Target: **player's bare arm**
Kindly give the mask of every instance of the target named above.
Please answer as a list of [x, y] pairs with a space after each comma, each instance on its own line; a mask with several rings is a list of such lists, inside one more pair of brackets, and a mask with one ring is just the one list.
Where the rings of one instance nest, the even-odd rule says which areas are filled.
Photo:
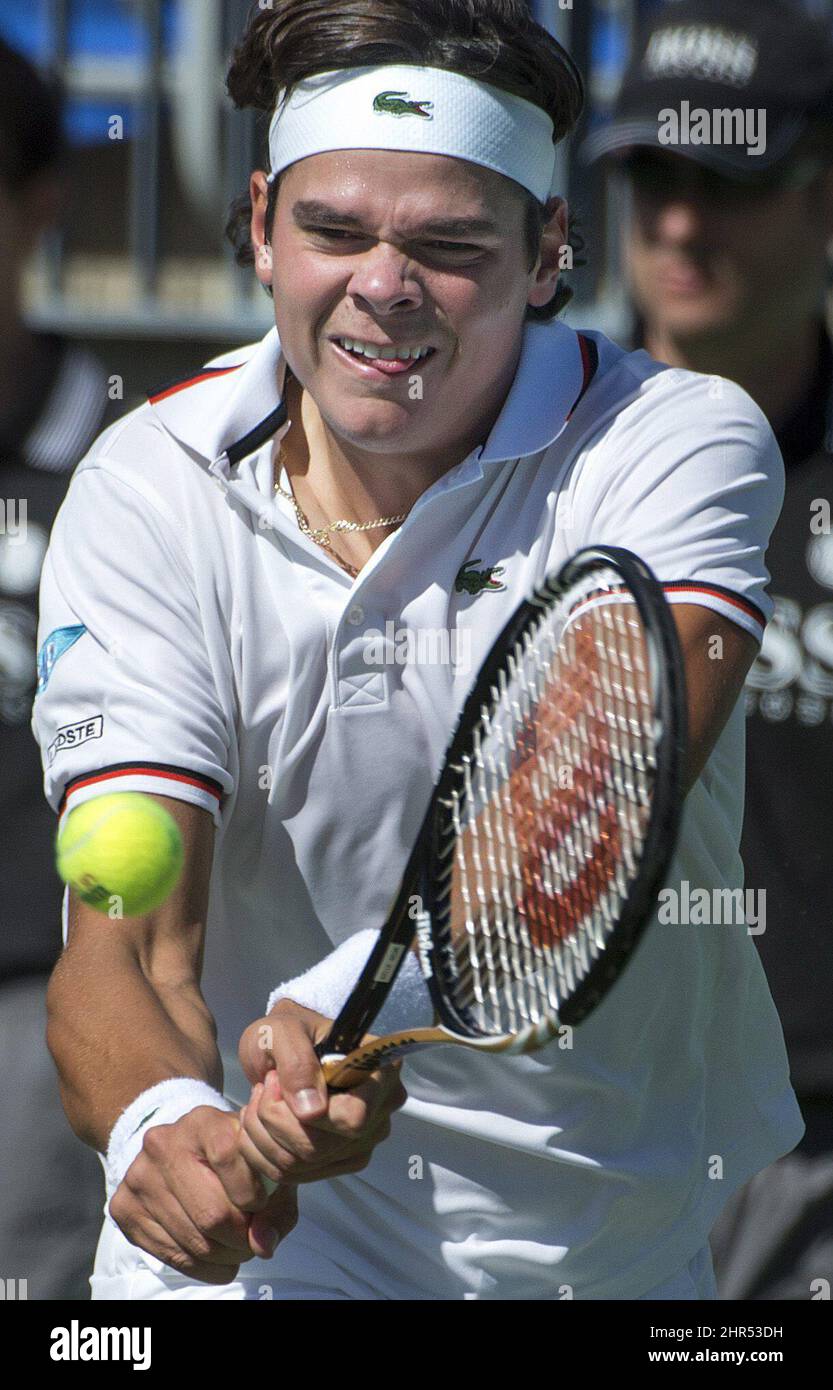
[[[213, 1019], [202, 997], [199, 984], [214, 831], [211, 815], [180, 800], [160, 798], [181, 828], [186, 866], [175, 890], [159, 910], [142, 918], [112, 922], [71, 895], [68, 942], [50, 984], [48, 1042], [59, 1071], [64, 1108], [76, 1133], [103, 1153], [118, 1117], [135, 1098], [161, 1081], [179, 1077], [198, 1078], [219, 1089], [223, 1079]], [[227, 1283], [242, 1262], [269, 1253], [295, 1223], [295, 1196], [286, 1188], [269, 1200], [267, 1212], [252, 1228], [247, 1212], [267, 1207], [263, 1188], [238, 1153], [236, 1115], [202, 1105], [171, 1124], [153, 1126], [110, 1204], [111, 1215], [130, 1241], [182, 1272], [209, 1283]]]
[[174, 890], [161, 907], [146, 917], [113, 921], [88, 907], [71, 892], [67, 944], [50, 983], [48, 1042], [59, 1068], [64, 1106], [75, 1132], [88, 1143], [103, 1149], [117, 1116], [136, 1095], [159, 1081], [179, 1075], [200, 1077], [216, 1087], [222, 1076], [211, 1016], [199, 990], [199, 977], [214, 831], [210, 814], [181, 800], [159, 797], [181, 829], [186, 865]]
[[[139, 1095], [165, 1080], [177, 1077], [197, 1078], [220, 1090], [223, 1073], [215, 1039], [215, 1025], [199, 987], [214, 833], [211, 815], [182, 801], [161, 797], [180, 827], [185, 848], [185, 869], [174, 891], [159, 910], [143, 918], [112, 922], [71, 896], [68, 945], [54, 974], [49, 994], [49, 1045], [58, 1066], [65, 1109], [78, 1135], [104, 1152], [117, 1117]], [[404, 1101], [404, 1090], [391, 1075], [370, 1080], [365, 1098], [337, 1097], [329, 1115], [325, 1088], [310, 1131], [270, 1087], [264, 1097], [264, 1110], [282, 1137], [277, 1168], [263, 1165], [264, 1172], [285, 1184], [277, 1195], [267, 1194], [239, 1144], [239, 1117], [210, 1106], [199, 1106], [173, 1123], [149, 1128], [142, 1148], [111, 1202], [110, 1213], [129, 1240], [181, 1271], [210, 1283], [228, 1282], [241, 1262], [269, 1254], [296, 1222], [296, 1199], [292, 1184], [328, 1178], [365, 1167], [376, 1144], [389, 1133], [391, 1111]], [[301, 1114], [318, 1064], [309, 1042], [310, 1063], [300, 1045], [307, 1033], [290, 1029], [278, 1054], [295, 1109]], [[254, 1121], [256, 1106], [246, 1108]]]
[[684, 785], [685, 792], [690, 791], [702, 772], [742, 692], [745, 679], [759, 649], [757, 640], [726, 618], [708, 609], [691, 605], [674, 605], [672, 611], [675, 619], [683, 656], [688, 694], [688, 746]]

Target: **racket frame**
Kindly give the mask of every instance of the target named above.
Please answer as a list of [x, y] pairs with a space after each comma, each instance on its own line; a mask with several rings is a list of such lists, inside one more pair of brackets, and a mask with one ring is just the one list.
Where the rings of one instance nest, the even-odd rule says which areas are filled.
[[[383, 1005], [415, 937], [419, 935], [419, 961], [436, 1013], [438, 1027], [392, 1033], [383, 1051], [368, 1043], [367, 1051], [376, 1058], [373, 1068], [387, 1058], [439, 1041], [464, 1043], [488, 1052], [524, 1052], [541, 1046], [564, 1025], [573, 1026], [585, 1018], [598, 1004], [621, 973], [642, 936], [674, 852], [682, 811], [682, 780], [687, 738], [687, 711], [684, 667], [676, 629], [663, 589], [645, 562], [625, 548], [600, 545], [582, 549], [516, 609], [494, 642], [463, 705], [424, 819], [413, 845], [394, 904], [352, 992], [324, 1041], [315, 1048], [334, 1086], [352, 1083], [336, 1076], [344, 1056], [358, 1052], [357, 1040], [364, 1036]], [[468, 748], [471, 732], [511, 650], [531, 625], [576, 585], [602, 566], [618, 571], [635, 602], [648, 640], [656, 645], [649, 653], [653, 702], [661, 727], [657, 748], [657, 772], [640, 866], [606, 948], [558, 1014], [515, 1033], [498, 1035], [484, 1031], [442, 988], [444, 969], [441, 953], [450, 948], [447, 928], [449, 885], [446, 857], [439, 842], [443, 822], [442, 799], [447, 797], [460, 775], [460, 760]], [[445, 902], [438, 900], [437, 885], [445, 882]]]
[[687, 715], [684, 668], [676, 628], [661, 585], [643, 561], [622, 547], [595, 546], [581, 550], [517, 609], [496, 640], [463, 707], [430, 806], [425, 858], [420, 865], [420, 894], [429, 924], [423, 931], [420, 961], [438, 1018], [447, 1031], [470, 1040], [496, 1039], [497, 1035], [481, 1030], [473, 1013], [465, 1013], [441, 987], [447, 971], [441, 956], [452, 949], [447, 924], [450, 896], [450, 877], [443, 845], [446, 829], [442, 807], [458, 786], [472, 728], [484, 706], [489, 706], [493, 689], [509, 652], [522, 640], [525, 631], [568, 592], [602, 565], [615, 570], [622, 578], [638, 610], [648, 643], [656, 646], [647, 653], [653, 682], [651, 694], [661, 730], [656, 746], [657, 772], [640, 863], [606, 947], [562, 1008], [552, 1016], [549, 1027], [535, 1021], [510, 1038], [517, 1038], [517, 1052], [537, 1047], [563, 1025], [578, 1025], [597, 1005], [623, 970], [646, 926], [675, 850], [682, 810], [682, 778], [687, 736]]

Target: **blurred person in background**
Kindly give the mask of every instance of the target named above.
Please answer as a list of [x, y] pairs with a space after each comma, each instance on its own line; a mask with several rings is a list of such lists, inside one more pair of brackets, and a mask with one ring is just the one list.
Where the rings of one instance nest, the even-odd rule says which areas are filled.
[[43, 796], [41, 760], [29, 725], [36, 684], [37, 594], [49, 533], [74, 467], [109, 420], [108, 378], [102, 366], [86, 351], [56, 334], [36, 332], [26, 324], [21, 301], [23, 272], [43, 233], [58, 221], [66, 197], [65, 158], [60, 94], [20, 55], [0, 39], [0, 863], [2, 867], [0, 921], [0, 1280], [25, 1281], [29, 1299], [77, 1299], [89, 1297], [88, 1275], [104, 1197], [103, 1177], [97, 1160], [69, 1130], [60, 1104], [57, 1079], [45, 1042], [45, 995], [49, 974], [59, 953], [62, 891], [53, 863], [54, 817]]
[[[625, 265], [636, 318], [634, 343], [664, 363], [739, 382], [765, 412], [778, 438], [786, 467], [786, 500], [767, 558], [777, 608], [747, 682], [747, 795], [743, 845], [747, 889], [765, 892], [765, 929], [755, 936], [784, 1028], [793, 1083], [807, 1126], [798, 1149], [755, 1176], [728, 1204], [712, 1235], [719, 1294], [727, 1299], [792, 1300], [830, 1297], [833, 1275], [833, 798], [829, 773], [833, 743], [833, 352], [824, 314], [833, 213], [833, 36], [790, 0], [684, 0], [653, 16], [639, 37], [612, 121], [587, 142], [588, 158], [614, 161], [625, 173], [632, 201], [625, 239]], [[743, 140], [721, 144], [721, 127], [695, 115], [729, 110], [743, 112]]]

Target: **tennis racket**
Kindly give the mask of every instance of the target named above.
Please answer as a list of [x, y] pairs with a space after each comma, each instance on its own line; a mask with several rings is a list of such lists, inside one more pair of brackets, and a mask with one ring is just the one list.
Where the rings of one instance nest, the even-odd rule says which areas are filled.
[[[674, 850], [682, 806], [681, 776], [686, 734], [685, 677], [674, 624], [663, 591], [646, 564], [625, 549], [595, 546], [581, 551], [519, 607], [496, 640], [466, 701], [387, 922], [350, 997], [317, 1051], [330, 1089], [348, 1089], [386, 1060], [432, 1044], [462, 1044], [490, 1052], [524, 1053], [545, 1045], [563, 1025], [577, 1025], [601, 1002], [629, 961], [648, 920]], [[408, 951], [415, 944], [435, 1013], [435, 1026], [402, 1031], [362, 1044]]]

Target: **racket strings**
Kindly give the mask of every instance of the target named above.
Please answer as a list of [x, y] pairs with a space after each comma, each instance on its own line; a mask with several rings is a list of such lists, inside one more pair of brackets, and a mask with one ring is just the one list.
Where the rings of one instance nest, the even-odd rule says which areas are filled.
[[637, 869], [649, 818], [657, 739], [650, 652], [636, 607], [611, 588], [600, 590], [597, 577], [594, 591], [566, 611], [562, 604], [548, 608], [515, 646], [485, 704], [447, 802], [448, 830], [445, 869], [445, 971], [454, 1001], [482, 1032], [508, 1033], [557, 1015], [561, 1004], [588, 973], [612, 931]]

